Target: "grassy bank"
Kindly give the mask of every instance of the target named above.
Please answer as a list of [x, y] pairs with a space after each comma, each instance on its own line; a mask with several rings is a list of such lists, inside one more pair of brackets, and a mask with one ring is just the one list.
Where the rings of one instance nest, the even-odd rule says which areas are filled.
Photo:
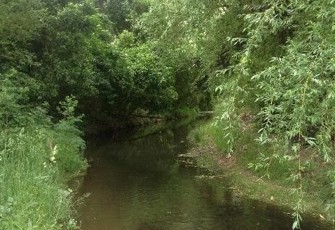
[[53, 123], [42, 108], [31, 108], [19, 105], [12, 94], [1, 91], [0, 96], [0, 118], [1, 122], [0, 133], [0, 230], [31, 229], [42, 230], [51, 229], [77, 229], [77, 224], [74, 218], [73, 199], [73, 193], [67, 186], [68, 179], [86, 168], [86, 163], [82, 155], [84, 144], [80, 133], [75, 124], [79, 120], [72, 115], [73, 108], [69, 103], [60, 107], [65, 118]]
[[[72, 191], [66, 187], [66, 177], [73, 173], [82, 169], [84, 164], [77, 154], [79, 146], [67, 141], [65, 142], [60, 135], [70, 135], [60, 132], [53, 132], [50, 136], [50, 130], [37, 128], [33, 130], [26, 130], [23, 128], [14, 134], [13, 132], [9, 135], [2, 132], [1, 137], [0, 185], [1, 189], [0, 200], [0, 223], [1, 229], [74, 229], [76, 224], [73, 218], [72, 207]], [[49, 144], [52, 139], [53, 144], [51, 149]]]
[[[227, 134], [227, 126], [232, 125], [215, 118], [199, 127], [190, 134], [190, 139], [194, 142], [195, 146], [188, 154], [195, 159], [198, 166], [206, 169], [211, 172], [211, 178], [216, 177], [228, 177], [232, 179], [234, 188], [236, 192], [251, 199], [255, 199], [279, 206], [293, 214], [298, 211], [303, 216], [313, 216], [320, 219], [323, 222], [333, 223], [334, 214], [330, 206], [331, 186], [329, 178], [326, 173], [332, 166], [332, 164], [325, 164], [317, 155], [312, 148], [305, 148], [301, 150], [299, 162], [294, 156], [288, 155], [288, 151], [277, 146], [261, 144], [256, 140], [259, 135], [257, 122], [254, 118], [252, 112], [244, 111], [239, 114], [239, 124], [233, 127], [233, 132], [239, 133], [235, 137], [234, 142], [229, 145]], [[299, 169], [299, 165], [302, 178], [301, 182], [293, 179]], [[294, 219], [292, 216], [292, 224]]]

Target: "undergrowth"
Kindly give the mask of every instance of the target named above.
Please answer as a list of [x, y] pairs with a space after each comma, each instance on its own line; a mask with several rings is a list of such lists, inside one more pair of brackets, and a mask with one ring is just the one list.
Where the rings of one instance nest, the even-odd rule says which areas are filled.
[[[328, 221], [333, 221], [333, 206], [331, 205], [331, 198], [333, 195], [331, 181], [333, 175], [327, 172], [331, 171], [332, 164], [325, 164], [315, 149], [306, 145], [299, 150], [299, 160], [297, 157], [286, 144], [279, 141], [276, 143], [260, 143], [256, 138], [260, 136], [258, 130], [259, 125], [257, 120], [253, 114], [252, 110], [245, 109], [238, 112], [237, 119], [239, 121], [230, 132], [234, 132], [234, 142], [228, 142], [227, 135], [229, 124], [227, 124], [227, 119], [221, 119], [221, 116], [217, 116], [212, 120], [205, 124], [200, 126], [190, 134], [190, 139], [201, 148], [207, 148], [203, 151], [199, 151], [197, 158], [198, 165], [206, 168], [217, 174], [229, 174], [234, 178], [235, 182], [241, 186], [242, 193], [250, 197], [258, 199], [264, 199], [269, 202], [274, 202], [278, 204], [292, 209], [294, 228], [299, 228], [302, 213], [312, 214]], [[219, 111], [223, 108], [219, 105], [215, 111]]]
[[82, 155], [84, 144], [80, 131], [76, 128], [76, 124], [81, 119], [73, 115], [76, 102], [73, 98], [69, 97], [61, 104], [59, 110], [64, 117], [57, 122], [52, 122], [46, 114], [46, 110], [39, 106], [34, 108], [24, 105], [25, 90], [12, 83], [9, 77], [1, 81], [2, 85], [0, 92], [0, 214], [0, 229], [9, 230], [22, 229], [26, 230], [33, 229], [41, 230], [52, 229], [77, 229], [78, 225], [75, 220], [73, 205], [73, 192], [66, 184], [69, 177], [85, 169], [86, 163]]

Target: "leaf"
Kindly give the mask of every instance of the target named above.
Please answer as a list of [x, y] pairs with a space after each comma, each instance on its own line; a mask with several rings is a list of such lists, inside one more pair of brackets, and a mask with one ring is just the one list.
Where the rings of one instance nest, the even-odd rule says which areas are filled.
[[298, 220], [294, 221], [294, 222], [292, 226], [292, 230], [299, 229], [300, 229], [300, 225]]

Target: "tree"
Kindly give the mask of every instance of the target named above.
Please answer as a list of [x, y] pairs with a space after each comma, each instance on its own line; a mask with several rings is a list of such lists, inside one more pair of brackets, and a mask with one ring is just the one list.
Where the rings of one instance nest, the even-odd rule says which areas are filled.
[[98, 11], [90, 1], [86, 1], [82, 3], [70, 3], [56, 13], [48, 18], [47, 24], [40, 33], [39, 38], [34, 45], [35, 50], [38, 54], [40, 65], [33, 70], [33, 74], [43, 83], [43, 87], [40, 92], [44, 98], [56, 102], [68, 95], [73, 94], [79, 99], [85, 96], [94, 95], [97, 91], [97, 85], [99, 81], [96, 67], [99, 55], [103, 50], [107, 43], [112, 41], [112, 35], [109, 30], [111, 26], [108, 20], [102, 15]]
[[22, 0], [15, 0], [11, 1], [1, 1], [0, 4], [0, 64], [0, 72], [5, 71], [13, 67], [14, 67], [26, 72], [28, 67], [36, 64], [35, 56], [30, 50], [31, 43], [37, 36], [39, 31], [44, 24], [46, 13], [40, 0], [30, 0], [26, 1]]

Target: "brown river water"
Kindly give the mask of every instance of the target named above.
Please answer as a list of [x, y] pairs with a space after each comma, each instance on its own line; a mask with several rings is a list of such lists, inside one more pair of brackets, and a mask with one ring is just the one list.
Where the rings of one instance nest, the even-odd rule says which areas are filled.
[[[175, 156], [185, 153], [188, 149], [187, 136], [192, 124], [172, 128], [139, 138], [134, 138], [133, 134], [127, 134], [117, 140], [111, 136], [89, 141], [86, 154], [91, 165], [80, 189], [80, 195], [90, 194], [79, 208], [79, 218], [82, 230], [286, 230], [290, 230], [293, 222], [290, 214], [277, 207], [272, 206], [260, 201], [246, 199], [238, 196], [230, 186], [229, 178], [223, 179], [199, 179], [198, 175], [203, 173], [198, 169], [187, 167]], [[333, 229], [329, 226], [324, 226], [316, 219], [304, 218], [302, 230], [326, 230]]]

